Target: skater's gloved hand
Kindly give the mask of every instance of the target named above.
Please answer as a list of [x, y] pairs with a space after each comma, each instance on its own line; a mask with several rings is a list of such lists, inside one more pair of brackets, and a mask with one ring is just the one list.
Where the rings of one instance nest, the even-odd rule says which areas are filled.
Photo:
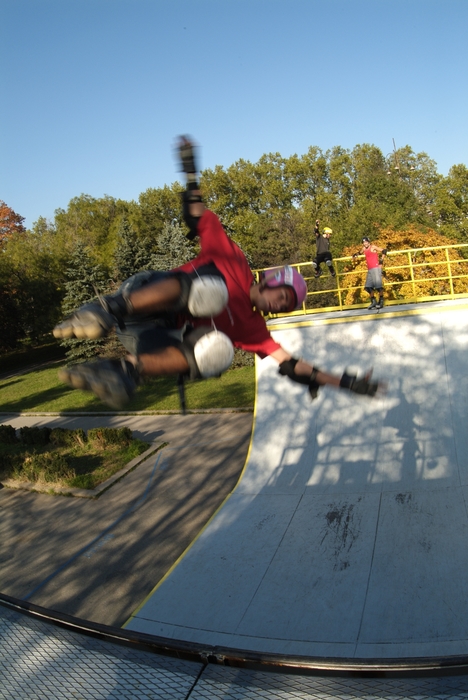
[[62, 339], [72, 338], [85, 339], [95, 339], [106, 336], [116, 325], [123, 327], [123, 318], [131, 312], [131, 307], [130, 302], [121, 295], [114, 295], [116, 296], [100, 297], [98, 301], [94, 301], [86, 304], [81, 307], [53, 329], [53, 333], [54, 337]]
[[187, 136], [182, 135], [178, 139], [177, 147], [182, 171], [188, 174], [193, 174], [197, 172], [196, 159], [196, 150], [195, 145]]
[[376, 381], [371, 381], [372, 371], [368, 372], [359, 380], [356, 375], [350, 375], [345, 372], [342, 376], [340, 382], [340, 387], [360, 395], [366, 395], [370, 397], [374, 397], [377, 394], [385, 393], [386, 386], [385, 383]]

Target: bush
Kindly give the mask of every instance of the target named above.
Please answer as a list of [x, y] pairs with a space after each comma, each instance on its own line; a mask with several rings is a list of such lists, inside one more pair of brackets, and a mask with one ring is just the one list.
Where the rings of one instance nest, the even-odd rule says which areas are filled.
[[14, 457], [7, 453], [0, 453], [0, 471], [4, 476], [8, 476], [13, 468], [14, 464]]
[[130, 444], [133, 438], [132, 431], [126, 427], [121, 428], [96, 428], [88, 431], [88, 441], [96, 448], [100, 448], [102, 449], [109, 445], [116, 445], [124, 447]]
[[236, 369], [241, 367], [250, 366], [254, 366], [255, 362], [255, 355], [238, 348], [234, 348], [234, 357], [230, 369]]
[[55, 428], [51, 430], [49, 439], [50, 443], [59, 446], [71, 447], [76, 446], [83, 447], [87, 440], [86, 434], [83, 429], [75, 429], [75, 430], [60, 428]]
[[25, 444], [32, 445], [45, 445], [49, 443], [51, 429], [47, 427], [24, 427], [20, 429], [20, 437], [21, 441]]
[[12, 425], [0, 425], [0, 443], [5, 444], [13, 444], [18, 442], [18, 438], [16, 436], [16, 432]]
[[56, 482], [65, 479], [73, 479], [75, 476], [75, 472], [68, 464], [67, 460], [63, 455], [56, 452], [45, 452], [37, 454], [29, 454], [25, 456], [22, 466], [15, 469], [14, 477], [22, 480], [35, 481]]

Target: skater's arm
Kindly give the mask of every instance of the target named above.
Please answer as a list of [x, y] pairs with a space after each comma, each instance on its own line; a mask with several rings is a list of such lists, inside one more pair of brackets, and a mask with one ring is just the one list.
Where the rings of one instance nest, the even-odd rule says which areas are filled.
[[[310, 378], [315, 368], [313, 366], [302, 360], [298, 360], [294, 368], [294, 372], [298, 377], [306, 379]], [[315, 376], [315, 379], [318, 384], [323, 385], [329, 384], [333, 386], [339, 387], [340, 381], [339, 377], [318, 370]], [[288, 362], [294, 358], [282, 348], [280, 348], [272, 353], [271, 355], [280, 365], [284, 362]]]
[[180, 136], [176, 145], [180, 162], [180, 168], [185, 173], [186, 183], [186, 189], [182, 194], [182, 202], [183, 218], [189, 229], [188, 238], [192, 241], [198, 234], [198, 227], [199, 221], [205, 210], [205, 206], [202, 200], [198, 182], [198, 169], [196, 159], [196, 147], [193, 141], [186, 136]]
[[345, 372], [341, 377], [324, 372], [302, 360], [294, 358], [287, 352], [282, 347], [270, 354], [279, 364], [279, 373], [288, 376], [291, 380], [308, 386], [309, 392], [313, 399], [317, 396], [318, 388], [324, 385], [334, 386], [336, 388], [346, 389], [354, 393], [365, 395], [372, 397], [378, 394], [385, 393], [386, 385], [382, 382], [371, 381], [372, 371], [367, 372], [362, 379], [358, 379], [353, 375], [349, 375]]

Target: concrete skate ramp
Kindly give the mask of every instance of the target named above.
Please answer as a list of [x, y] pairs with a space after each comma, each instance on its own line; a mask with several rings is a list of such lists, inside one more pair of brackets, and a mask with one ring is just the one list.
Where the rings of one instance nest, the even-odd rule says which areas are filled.
[[276, 364], [268, 358], [259, 363], [255, 425], [248, 462], [238, 486], [184, 556], [129, 621], [126, 628], [170, 638], [261, 652], [320, 657], [387, 659], [468, 654], [468, 306], [461, 301], [388, 309], [378, 314], [357, 312], [294, 320], [272, 330], [277, 340], [294, 354], [333, 372], [374, 367], [374, 375], [388, 379], [388, 393], [384, 399], [371, 400], [324, 388], [313, 403], [304, 388], [278, 376]]

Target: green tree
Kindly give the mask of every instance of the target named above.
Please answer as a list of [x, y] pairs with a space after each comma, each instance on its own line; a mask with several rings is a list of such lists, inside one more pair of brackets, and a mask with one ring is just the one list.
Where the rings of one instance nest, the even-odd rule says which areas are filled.
[[434, 189], [434, 196], [431, 206], [433, 218], [440, 232], [451, 238], [455, 238], [463, 242], [468, 242], [468, 168], [462, 164], [452, 166], [446, 178], [441, 178], [437, 183]]
[[7, 256], [0, 254], [0, 326], [2, 330], [0, 337], [0, 352], [6, 352], [17, 348], [24, 335], [24, 333], [18, 308], [18, 296], [16, 293], [16, 287], [13, 279], [14, 273], [11, 261]]
[[243, 250], [255, 268], [274, 265], [289, 261], [293, 262], [303, 247], [298, 239], [301, 235], [298, 213], [296, 204], [298, 199], [298, 173], [278, 154], [263, 155], [256, 165], [241, 159], [225, 171], [219, 166], [212, 170], [202, 171], [201, 186], [207, 204], [220, 218], [228, 233]]
[[35, 344], [49, 333], [59, 317], [63, 283], [63, 259], [59, 252], [61, 248], [54, 245], [54, 232], [48, 229], [43, 220], [35, 224], [32, 231], [25, 231], [19, 236], [12, 236], [3, 250], [2, 257], [9, 265], [9, 273], [5, 278], [9, 283], [10, 292], [14, 294], [15, 304], [15, 324], [20, 326], [22, 330], [19, 336]]
[[[80, 241], [76, 245], [68, 268], [66, 272], [67, 281], [65, 285], [66, 292], [62, 304], [62, 317], [67, 317], [79, 307], [91, 300], [96, 298], [96, 293], [104, 294], [108, 291], [109, 281], [103, 267], [96, 263], [86, 245]], [[105, 354], [105, 346], [109, 342], [107, 338], [92, 340], [71, 338], [62, 340], [61, 344], [68, 349], [66, 355], [69, 363], [73, 364], [85, 360], [91, 359], [97, 355]]]
[[183, 224], [182, 217], [181, 201], [180, 196], [183, 189], [181, 183], [175, 182], [170, 186], [166, 186], [157, 189], [151, 188], [140, 194], [138, 202], [139, 206], [138, 228], [141, 237], [148, 240], [151, 245], [155, 245], [158, 237], [162, 232], [165, 224]]
[[150, 256], [148, 269], [165, 271], [182, 265], [192, 259], [196, 253], [196, 247], [186, 236], [179, 224], [170, 223], [166, 223], [158, 237], [157, 242], [157, 251]]
[[151, 269], [151, 256], [153, 247], [147, 239], [140, 239], [126, 217], [123, 217], [117, 234], [117, 243], [114, 255], [114, 264], [116, 281], [120, 283], [139, 271], [146, 269]]
[[70, 256], [75, 246], [79, 241], [89, 248], [98, 262], [103, 266], [108, 268], [112, 259], [116, 243], [117, 233], [122, 216], [134, 211], [130, 203], [121, 200], [117, 200], [107, 195], [101, 198], [97, 198], [83, 194], [70, 200], [66, 210], [57, 209], [55, 213], [54, 226], [59, 240]]

